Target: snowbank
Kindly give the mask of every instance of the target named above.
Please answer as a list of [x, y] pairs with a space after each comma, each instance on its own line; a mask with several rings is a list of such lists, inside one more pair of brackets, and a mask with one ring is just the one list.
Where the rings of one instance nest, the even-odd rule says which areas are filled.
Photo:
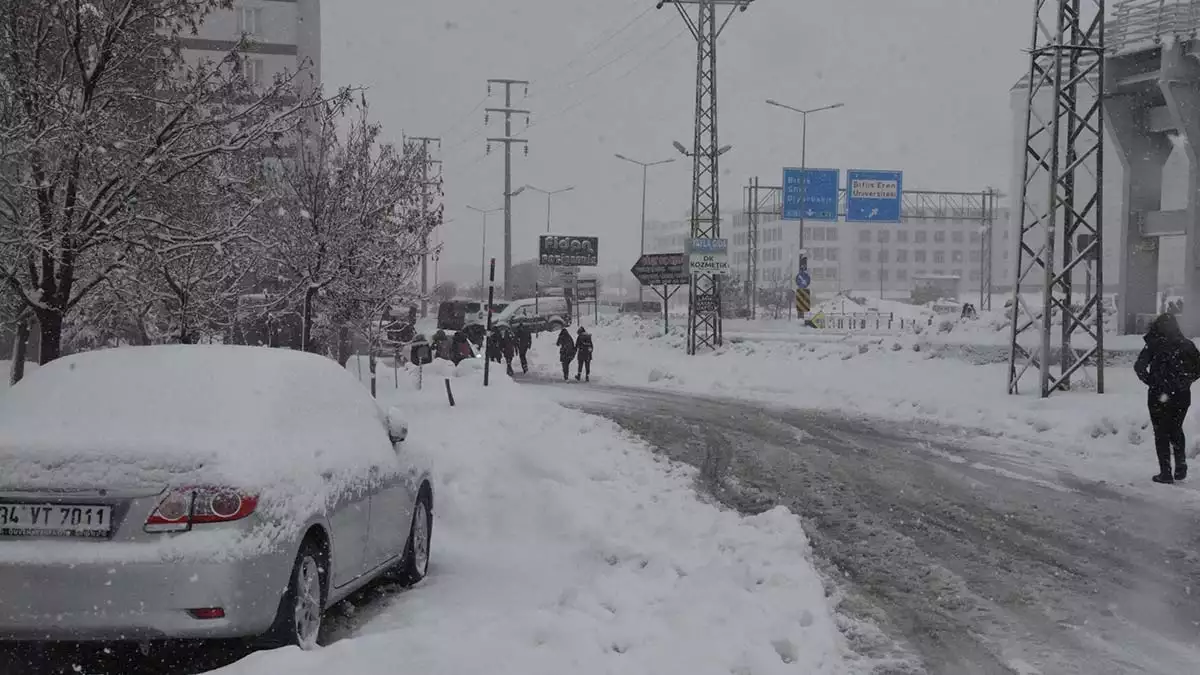
[[[663, 337], [660, 323], [622, 318], [593, 329], [596, 345], [593, 380], [599, 383], [657, 387], [799, 407], [830, 410], [905, 421], [922, 420], [964, 427], [990, 436], [1023, 442], [1006, 446], [1006, 451], [1018, 448], [1028, 457], [1059, 462], [1099, 478], [1144, 482], [1156, 468], [1152, 435], [1145, 407], [1145, 390], [1128, 366], [1110, 366], [1106, 371], [1106, 395], [1096, 395], [1092, 389], [1059, 394], [1045, 401], [1036, 396], [1036, 375], [1028, 374], [1020, 397], [1006, 394], [1007, 364], [987, 363], [976, 365], [954, 358], [941, 358], [943, 351], [914, 338], [890, 337], [860, 338], [852, 342], [801, 343], [784, 341], [730, 343], [718, 351], [686, 356], [682, 330]], [[1200, 419], [1193, 409], [1186, 426], [1194, 455], [1200, 444]], [[536, 368], [552, 375], [555, 366], [543, 357]], [[539, 342], [536, 348], [549, 357], [552, 347]]]
[[[496, 370], [490, 388], [482, 388], [478, 362], [453, 368], [443, 361], [425, 368], [425, 390], [412, 392], [413, 370], [400, 371], [400, 392], [391, 368], [380, 369], [378, 383], [385, 399], [407, 410], [413, 420], [406, 450], [435, 466], [436, 497], [432, 572], [425, 582], [378, 609], [357, 636], [308, 654], [292, 649], [257, 654], [218, 672], [225, 675], [390, 674], [400, 669], [429, 675], [635, 674], [847, 673], [846, 650], [798, 519], [783, 508], [747, 518], [702, 502], [693, 488], [693, 471], [661, 460], [609, 422], [557, 406], [542, 390], [517, 385]], [[450, 378], [458, 406], [448, 407], [443, 379]]]

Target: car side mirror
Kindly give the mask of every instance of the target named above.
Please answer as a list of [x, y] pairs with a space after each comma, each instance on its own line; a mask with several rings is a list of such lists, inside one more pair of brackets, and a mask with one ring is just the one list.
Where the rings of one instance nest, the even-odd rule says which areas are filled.
[[407, 439], [408, 428], [400, 410], [396, 408], [390, 408], [387, 413], [386, 418], [387, 428], [390, 440], [394, 444], [403, 442]]

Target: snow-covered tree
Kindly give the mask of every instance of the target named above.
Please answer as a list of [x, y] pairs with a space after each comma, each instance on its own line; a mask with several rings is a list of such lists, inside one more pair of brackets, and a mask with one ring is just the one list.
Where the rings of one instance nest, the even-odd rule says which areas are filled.
[[422, 208], [422, 152], [414, 145], [401, 154], [394, 146], [380, 143], [381, 127], [369, 120], [365, 99], [354, 105], [356, 116], [342, 141], [337, 127], [347, 109], [337, 104], [327, 105], [313, 123], [298, 129], [290, 145], [298, 149], [293, 159], [279, 163], [276, 202], [263, 234], [281, 276], [288, 280], [291, 290], [284, 294], [299, 306], [302, 317], [302, 349], [315, 352], [317, 328], [334, 347], [338, 360], [346, 361], [352, 332], [375, 342], [379, 334], [379, 320], [390, 304], [402, 300], [431, 228], [441, 221], [441, 209]]
[[[5, 109], [0, 119], [0, 245], [8, 250], [0, 259], [0, 278], [35, 316], [41, 340], [39, 359], [42, 364], [60, 356], [67, 318], [90, 293], [118, 277], [157, 242], [177, 248], [182, 234], [173, 224], [187, 220], [163, 211], [159, 197], [178, 189], [199, 173], [212, 170], [215, 159], [252, 151], [269, 139], [294, 128], [305, 110], [314, 105], [314, 96], [295, 96], [294, 74], [253, 90], [240, 72], [241, 60], [235, 50], [219, 62], [185, 63], [178, 46], [178, 36], [193, 32], [213, 10], [232, 7], [230, 0], [43, 0], [36, 2], [1, 0], [0, 5], [0, 100]], [[191, 250], [210, 250], [225, 237], [216, 227], [202, 246], [193, 233]], [[157, 250], [172, 265], [178, 248]]]

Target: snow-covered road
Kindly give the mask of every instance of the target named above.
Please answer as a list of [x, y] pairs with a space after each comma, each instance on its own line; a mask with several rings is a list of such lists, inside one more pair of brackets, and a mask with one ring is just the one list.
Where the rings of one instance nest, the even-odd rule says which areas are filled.
[[[1200, 582], [1200, 532], [1195, 514], [1181, 504], [1147, 499], [1121, 486], [1082, 480], [1056, 466], [1029, 462], [1030, 450], [1010, 447], [1019, 441], [990, 439], [927, 424], [905, 425], [671, 393], [597, 386], [579, 387], [555, 385], [566, 404], [610, 418], [675, 459], [706, 469], [728, 504], [753, 511], [781, 504], [804, 516], [808, 535], [828, 575], [848, 581], [841, 611], [872, 619], [919, 657], [930, 673], [953, 675], [984, 673], [1079, 675], [1194, 672], [1200, 660], [1200, 605], [1190, 595]], [[868, 653], [890, 647], [865, 635], [852, 642]]]

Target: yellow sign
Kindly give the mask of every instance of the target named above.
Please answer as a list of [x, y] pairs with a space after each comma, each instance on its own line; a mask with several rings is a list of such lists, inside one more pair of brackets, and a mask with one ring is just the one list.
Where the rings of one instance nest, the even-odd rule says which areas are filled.
[[795, 292], [795, 297], [796, 309], [799, 314], [803, 314], [811, 310], [811, 297], [809, 289], [797, 289]]

